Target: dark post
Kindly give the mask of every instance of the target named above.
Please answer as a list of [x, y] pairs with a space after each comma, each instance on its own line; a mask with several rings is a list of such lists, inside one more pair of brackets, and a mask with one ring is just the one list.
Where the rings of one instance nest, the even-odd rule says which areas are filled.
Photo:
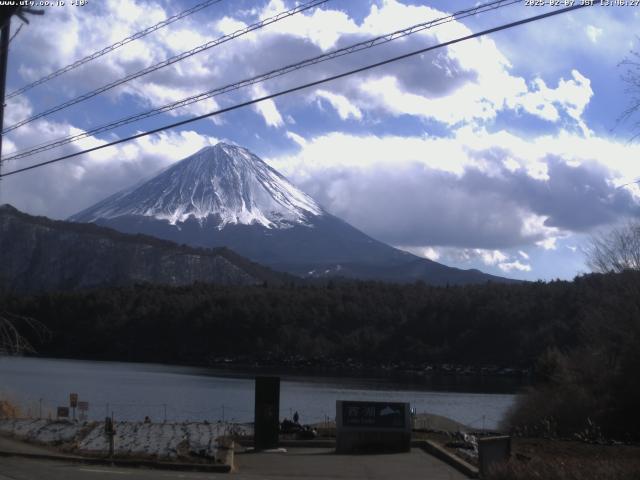
[[76, 409], [78, 402], [78, 394], [76, 393], [71, 393], [70, 396], [70, 407], [72, 408], [73, 414], [73, 419], [75, 422], [76, 418]]
[[108, 437], [109, 449], [109, 458], [113, 458], [114, 450], [114, 442], [115, 430], [112, 418], [107, 416], [105, 419], [105, 433]]
[[[2, 136], [4, 111], [5, 89], [7, 69], [8, 54], [8, 50], [10, 38], [10, 18], [9, 16], [1, 27], [0, 38], [0, 158], [2, 154]], [[0, 172], [1, 172], [2, 161], [0, 159]]]
[[255, 449], [258, 450], [277, 448], [278, 444], [279, 426], [279, 411], [280, 381], [280, 377], [256, 377], [255, 390], [255, 420], [254, 433]]

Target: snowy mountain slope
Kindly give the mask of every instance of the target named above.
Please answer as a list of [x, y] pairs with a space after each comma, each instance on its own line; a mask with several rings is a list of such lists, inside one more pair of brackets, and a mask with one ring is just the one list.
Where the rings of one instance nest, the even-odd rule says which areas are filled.
[[71, 217], [75, 222], [92, 222], [127, 233], [141, 233], [183, 244], [208, 248], [225, 246], [254, 261], [278, 270], [305, 277], [328, 277], [335, 276], [403, 282], [423, 281], [433, 284], [459, 284], [509, 280], [472, 270], [456, 269], [401, 251], [372, 238], [340, 219], [326, 212], [310, 197], [298, 189], [260, 159], [244, 148], [221, 143], [213, 147], [208, 147], [166, 169], [151, 179], [114, 195]]
[[71, 217], [70, 220], [92, 222], [100, 218], [107, 219], [125, 216], [143, 216], [167, 221], [173, 225], [191, 218], [202, 220], [213, 217], [218, 219], [218, 229], [230, 224], [261, 225], [267, 228], [282, 228], [297, 224], [306, 224], [309, 216], [323, 215], [322, 209], [308, 196], [296, 188], [277, 172], [246, 149], [219, 142], [216, 146], [205, 148], [165, 170], [151, 180], [116, 194], [90, 208]]

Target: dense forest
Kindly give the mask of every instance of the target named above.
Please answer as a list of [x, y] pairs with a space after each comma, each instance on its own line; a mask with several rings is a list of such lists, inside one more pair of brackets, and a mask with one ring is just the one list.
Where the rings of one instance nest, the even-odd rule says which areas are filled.
[[50, 340], [37, 346], [41, 354], [90, 358], [201, 364], [209, 364], [219, 357], [256, 361], [292, 357], [311, 359], [355, 360], [365, 365], [375, 365], [381, 362], [403, 362], [412, 364], [453, 363], [472, 365], [494, 365], [529, 368], [550, 347], [566, 350], [589, 341], [605, 327], [608, 335], [640, 312], [640, 273], [628, 272], [621, 274], [583, 276], [572, 282], [556, 281], [548, 283], [496, 284], [450, 287], [431, 287], [423, 284], [397, 285], [368, 282], [337, 282], [323, 286], [225, 287], [202, 284], [178, 288], [147, 285], [69, 293], [54, 293], [31, 296], [3, 295], [3, 310], [31, 317], [44, 323], [53, 332]]
[[41, 321], [51, 332], [46, 342], [31, 339], [40, 354], [67, 357], [213, 365], [228, 361], [249, 365], [414, 369], [423, 371], [442, 368], [448, 364], [495, 368], [533, 371], [537, 384], [519, 403], [510, 418], [511, 426], [531, 433], [563, 435], [585, 431], [590, 435], [603, 433], [618, 438], [640, 433], [640, 381], [640, 271], [625, 271], [620, 273], [592, 274], [565, 281], [444, 287], [433, 287], [420, 283], [401, 285], [366, 282], [333, 282], [323, 286], [294, 284], [273, 286], [232, 287], [198, 284], [187, 287], [138, 286], [87, 291], [20, 296], [6, 293], [1, 296], [1, 310]]

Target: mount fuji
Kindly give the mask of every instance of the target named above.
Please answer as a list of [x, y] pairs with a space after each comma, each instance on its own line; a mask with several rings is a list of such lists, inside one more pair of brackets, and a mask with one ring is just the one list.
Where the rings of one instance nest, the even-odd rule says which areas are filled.
[[304, 277], [344, 277], [401, 282], [424, 281], [431, 284], [459, 284], [510, 281], [505, 278], [489, 275], [476, 270], [461, 270], [410, 254], [373, 239], [342, 220], [328, 213], [310, 197], [292, 184], [283, 176], [245, 148], [224, 143], [205, 148], [162, 171], [154, 177], [115, 194], [69, 218], [73, 222], [92, 222], [127, 233], [141, 233], [192, 246], [209, 248], [225, 246], [252, 260], [276, 269]]

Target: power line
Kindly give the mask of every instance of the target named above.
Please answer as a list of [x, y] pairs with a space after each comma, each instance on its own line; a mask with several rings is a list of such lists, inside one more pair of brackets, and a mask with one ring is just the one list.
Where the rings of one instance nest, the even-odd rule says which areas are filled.
[[192, 118], [177, 122], [133, 135], [101, 145], [39, 163], [2, 174], [0, 174], [0, 178], [30, 170], [88, 153], [174, 128], [203, 119], [218, 115], [274, 98], [356, 74], [430, 51], [511, 28], [540, 20], [571, 11], [594, 5], [590, 4], [575, 5], [506, 24], [435, 45], [427, 47], [359, 68], [277, 92]]
[[22, 120], [4, 129], [3, 133], [7, 133], [33, 121], [59, 111], [103, 93], [127, 82], [185, 59], [201, 52], [212, 48], [251, 32], [306, 10], [316, 7], [329, 1], [330, 0], [313, 0], [268, 18], [255, 23], [249, 26], [200, 45], [190, 50], [174, 56], [156, 64], [126, 76], [92, 91], [88, 92], [40, 113]]
[[8, 94], [7, 99], [20, 95], [33, 88], [79, 67], [87, 63], [129, 43], [145, 36], [173, 23], [185, 17], [195, 13], [214, 4], [221, 2], [223, 0], [207, 0], [168, 18], [156, 24], [125, 38], [89, 55], [55, 71]]
[[484, 12], [508, 6], [517, 3], [521, 3], [521, 0], [497, 0], [468, 9], [460, 11], [448, 16], [424, 22], [384, 35], [373, 38], [314, 57], [307, 59], [246, 79], [185, 98], [181, 100], [144, 112], [139, 113], [86, 131], [82, 133], [33, 146], [2, 159], [5, 161], [23, 158], [55, 148], [138, 121], [199, 102], [219, 95], [284, 75], [300, 69], [383, 44], [437, 26]]
[[5, 158], [4, 160], [13, 160], [33, 155], [97, 134], [102, 133], [127, 124], [144, 119], [179, 108], [238, 89], [284, 75], [293, 71], [389, 42], [423, 30], [469, 16], [522, 2], [520, 0], [498, 0], [469, 9], [460, 11], [448, 16], [417, 24], [410, 27], [371, 39], [318, 56], [308, 59], [253, 77], [205, 92], [194, 95], [161, 107], [127, 117], [82, 133], [34, 146]]
[[636, 184], [640, 184], [640, 179], [620, 185], [617, 187], [615, 188], [617, 189], [621, 189], [628, 186]]
[[[20, 32], [24, 25], [24, 24], [21, 23], [13, 34], [9, 40], [9, 44], [11, 43]], [[12, 94], [10, 94], [6, 96], [5, 99], [10, 98], [10, 95]]]

